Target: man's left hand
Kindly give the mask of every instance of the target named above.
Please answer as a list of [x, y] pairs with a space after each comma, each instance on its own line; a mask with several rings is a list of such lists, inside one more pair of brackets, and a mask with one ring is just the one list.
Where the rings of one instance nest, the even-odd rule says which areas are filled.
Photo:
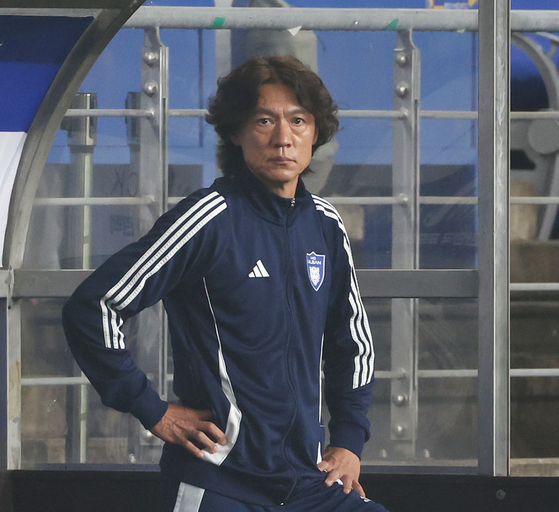
[[328, 473], [328, 475], [325, 480], [325, 484], [329, 486], [333, 485], [339, 479], [343, 484], [343, 489], [346, 494], [350, 493], [352, 489], [356, 490], [360, 496], [365, 497], [364, 491], [358, 480], [360, 475], [361, 463], [359, 457], [348, 449], [337, 447], [327, 447], [324, 453], [322, 462], [317, 465], [319, 469]]

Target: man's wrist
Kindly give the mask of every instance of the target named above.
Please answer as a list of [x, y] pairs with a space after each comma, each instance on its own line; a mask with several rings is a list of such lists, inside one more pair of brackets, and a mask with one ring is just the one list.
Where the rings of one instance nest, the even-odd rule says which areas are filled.
[[160, 421], [167, 411], [169, 405], [167, 401], [162, 400], [156, 391], [149, 387], [142, 396], [138, 399], [130, 410], [130, 413], [138, 419], [145, 429], [150, 430]]
[[345, 422], [338, 425], [330, 431], [330, 438], [329, 447], [335, 447], [344, 448], [352, 452], [360, 458], [368, 433], [359, 425], [347, 422]]

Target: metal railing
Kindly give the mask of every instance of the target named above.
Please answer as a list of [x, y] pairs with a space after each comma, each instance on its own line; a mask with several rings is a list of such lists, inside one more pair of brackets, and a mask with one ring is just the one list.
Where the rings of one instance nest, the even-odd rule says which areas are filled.
[[[300, 28], [304, 30], [386, 30], [403, 32], [409, 30], [440, 31], [478, 31], [477, 11], [437, 11], [390, 9], [277, 9], [272, 17], [265, 9], [248, 9], [143, 7], [125, 24], [129, 28], [142, 28], [151, 30], [155, 27], [164, 28], [201, 29], [218, 30], [236, 28], [262, 28], [273, 29]], [[520, 31], [559, 30], [559, 12], [530, 12], [511, 13], [511, 30]], [[155, 197], [147, 196], [135, 198], [36, 198], [34, 205], [148, 205], [156, 202]], [[67, 117], [129, 117], [153, 119], [162, 114], [153, 109], [69, 109]], [[390, 119], [408, 122], [413, 116], [408, 109], [389, 110], [340, 110], [339, 118], [355, 118]], [[375, 197], [329, 198], [332, 203], [369, 205], [378, 204], [408, 205], [415, 199], [409, 194], [402, 193], [391, 197]], [[22, 386], [47, 385], [86, 385], [88, 381], [81, 377], [62, 377], [58, 378], [29, 377], [20, 379]], [[416, 370], [416, 378], [444, 378], [449, 377], [478, 378], [478, 369], [457, 369], [453, 370]], [[435, 111], [418, 109], [417, 118], [432, 119], [463, 119], [474, 120], [478, 118], [478, 112], [466, 111]], [[478, 197], [451, 197], [417, 196], [417, 204], [478, 204]], [[509, 376], [514, 377], [546, 376], [559, 377], [559, 369], [510, 369]], [[559, 197], [540, 197], [518, 198], [509, 198], [512, 204], [559, 204]], [[531, 283], [527, 284], [511, 284], [510, 290], [559, 290], [559, 283]], [[169, 117], [204, 117], [205, 109], [168, 109], [163, 115]], [[511, 113], [511, 119], [559, 118], [559, 111], [531, 113]], [[382, 379], [398, 380], [410, 373], [405, 371], [378, 371], [376, 377]], [[477, 279], [477, 273], [471, 271], [463, 275], [470, 281]], [[179, 198], [169, 197], [166, 203], [173, 204]], [[25, 278], [25, 271], [20, 271], [21, 280]]]

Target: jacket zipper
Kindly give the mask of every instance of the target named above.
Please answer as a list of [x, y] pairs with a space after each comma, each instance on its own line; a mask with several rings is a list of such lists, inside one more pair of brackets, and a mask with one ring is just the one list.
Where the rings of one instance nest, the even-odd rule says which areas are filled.
[[[287, 258], [288, 264], [286, 270], [285, 284], [286, 302], [290, 327], [286, 349], [286, 365], [287, 379], [294, 401], [294, 410], [290, 425], [287, 431], [284, 439], [283, 452], [285, 460], [293, 469], [296, 476], [296, 471], [288, 459], [286, 451], [286, 444], [294, 426], [297, 415], [297, 406], [298, 402], [297, 398], [291, 377], [289, 359], [289, 352], [292, 341], [293, 311], [291, 304], [291, 288], [292, 282], [291, 278], [292, 258], [292, 253], [289, 232], [289, 217], [295, 205], [295, 198], [292, 198], [285, 220], [285, 236], [287, 252]], [[297, 482], [297, 477], [296, 477], [282, 504], [286, 503], [292, 494]]]

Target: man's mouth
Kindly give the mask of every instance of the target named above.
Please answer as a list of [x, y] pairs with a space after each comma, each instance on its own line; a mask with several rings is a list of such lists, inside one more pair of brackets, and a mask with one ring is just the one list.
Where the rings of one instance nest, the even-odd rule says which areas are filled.
[[277, 163], [287, 163], [294, 162], [294, 160], [290, 158], [286, 157], [273, 157], [268, 160]]

